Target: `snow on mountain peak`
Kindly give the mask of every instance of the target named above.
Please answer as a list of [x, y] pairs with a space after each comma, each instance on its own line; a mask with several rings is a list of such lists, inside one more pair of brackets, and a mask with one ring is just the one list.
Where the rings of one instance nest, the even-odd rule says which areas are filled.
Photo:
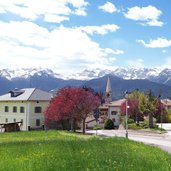
[[160, 75], [167, 77], [168, 75], [170, 80], [171, 78], [171, 69], [151, 68], [138, 68], [140, 69], [134, 68], [117, 68], [113, 70], [107, 70], [109, 69], [104, 70], [97, 68], [92, 70], [88, 69], [86, 69], [81, 72], [69, 75], [70, 76], [65, 76], [57, 73], [51, 70], [52, 69], [34, 68], [24, 68], [20, 69], [12, 70], [8, 69], [4, 69], [0, 70], [0, 76], [9, 79], [7, 80], [11, 80], [15, 78], [28, 78], [35, 75], [40, 75], [38, 76], [44, 75], [51, 76], [55, 78], [69, 79], [84, 80], [88, 80], [96, 78], [102, 77], [109, 74], [112, 75], [116, 76], [120, 78], [127, 79], [143, 79], [156, 80]]
[[36, 74], [40, 76], [40, 75], [44, 74], [51, 75], [51, 76], [59, 78], [62, 77], [60, 74], [55, 73], [51, 70], [50, 69], [34, 68], [23, 68], [19, 69], [12, 70], [8, 69], [4, 69], [0, 70], [0, 76], [5, 78], [9, 80], [11, 80], [17, 78], [28, 78]]

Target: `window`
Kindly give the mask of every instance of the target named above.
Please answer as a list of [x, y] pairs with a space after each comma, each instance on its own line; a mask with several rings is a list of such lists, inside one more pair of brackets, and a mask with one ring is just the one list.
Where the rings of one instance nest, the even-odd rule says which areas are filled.
[[23, 119], [21, 119], [21, 123], [23, 124]]
[[42, 108], [40, 107], [35, 107], [35, 113], [41, 113], [42, 112]]
[[6, 124], [8, 122], [8, 118], [6, 118], [5, 120]]
[[17, 113], [17, 107], [15, 106], [13, 106], [13, 113]]
[[112, 110], [111, 115], [117, 115], [117, 111], [113, 111]]
[[40, 126], [40, 119], [36, 119], [36, 126]]
[[16, 122], [16, 119], [14, 117], [13, 122]]
[[21, 107], [20, 108], [20, 113], [24, 113], [25, 111], [23, 106]]
[[15, 88], [15, 90], [10, 91], [11, 95], [11, 97], [16, 97], [24, 93], [24, 91], [22, 90], [18, 90], [20, 89]]
[[7, 106], [6, 105], [4, 111], [7, 112], [9, 112], [9, 107]]
[[115, 118], [113, 118], [112, 121], [115, 122]]

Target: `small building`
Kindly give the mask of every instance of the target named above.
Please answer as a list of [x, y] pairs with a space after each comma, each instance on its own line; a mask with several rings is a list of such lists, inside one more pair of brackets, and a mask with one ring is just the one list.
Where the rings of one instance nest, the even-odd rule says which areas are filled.
[[[112, 91], [111, 84], [109, 76], [108, 78], [106, 88], [106, 90], [104, 102], [99, 108], [100, 112], [99, 123], [100, 125], [104, 125], [106, 119], [108, 118], [112, 120], [114, 124], [115, 127], [119, 127], [120, 123], [120, 107], [123, 102], [125, 102], [125, 99], [115, 100], [117, 101], [112, 101]], [[88, 127], [92, 128], [96, 123], [95, 119], [92, 117], [88, 117], [86, 120], [87, 127]]]
[[166, 110], [167, 109], [171, 109], [171, 100], [169, 99], [162, 99], [161, 101], [163, 104]]
[[117, 101], [112, 101], [112, 91], [111, 84], [109, 76], [108, 78], [106, 87], [105, 102], [99, 107], [100, 111], [100, 120], [99, 118], [100, 123], [104, 123], [107, 118], [111, 119], [114, 123], [115, 128], [116, 127], [119, 127], [120, 121], [120, 108], [121, 104], [125, 101], [125, 99], [115, 100]]
[[25, 89], [16, 89], [11, 91], [4, 95], [0, 96], [0, 124], [15, 123], [20, 122], [22, 123], [21, 130], [26, 130], [42, 128], [43, 125], [44, 127], [44, 117], [43, 113], [52, 97], [52, 94], [48, 92], [39, 89], [33, 88], [27, 88]]
[[108, 105], [108, 118], [109, 118], [113, 121], [115, 126], [118, 127], [120, 125], [120, 121], [121, 111], [120, 113], [121, 109], [120, 111], [121, 104], [125, 102], [126, 99], [122, 99], [114, 101], [113, 101], [109, 104]]
[[107, 118], [111, 119], [114, 123], [115, 127], [119, 127], [120, 123], [120, 117], [121, 115], [120, 110], [121, 104], [125, 102], [125, 99], [121, 99], [119, 100], [113, 101], [107, 104], [104, 104], [99, 107], [100, 111], [100, 120], [99, 118], [100, 123], [104, 123]]

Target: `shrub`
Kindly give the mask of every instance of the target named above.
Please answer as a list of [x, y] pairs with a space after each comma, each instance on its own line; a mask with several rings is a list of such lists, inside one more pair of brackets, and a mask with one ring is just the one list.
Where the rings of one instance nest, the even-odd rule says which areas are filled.
[[168, 115], [167, 118], [169, 123], [171, 123], [171, 115]]
[[[121, 118], [121, 123], [125, 128], [126, 126], [126, 118], [127, 117], [123, 116]], [[128, 124], [131, 124], [135, 123], [134, 119], [130, 118], [128, 118]]]
[[141, 122], [143, 123], [139, 123], [139, 126], [143, 129], [147, 129], [148, 127], [148, 122]]
[[94, 124], [93, 130], [101, 130], [102, 128], [100, 125], [96, 124], [95, 126]]
[[141, 125], [139, 125], [135, 123], [130, 123], [132, 124], [128, 124], [128, 128], [131, 129], [135, 130], [142, 129]]
[[104, 129], [109, 129], [107, 130], [114, 129], [114, 124], [112, 120], [111, 119], [107, 119], [105, 122], [104, 127]]
[[[148, 127], [149, 125], [149, 117], [147, 116], [144, 120], [144, 125]], [[156, 125], [156, 118], [153, 117], [153, 126], [155, 129]]]
[[165, 113], [165, 122], [167, 123], [171, 123], [171, 109], [167, 109]]
[[128, 124], [130, 124], [135, 123], [134, 119], [130, 118], [128, 118]]

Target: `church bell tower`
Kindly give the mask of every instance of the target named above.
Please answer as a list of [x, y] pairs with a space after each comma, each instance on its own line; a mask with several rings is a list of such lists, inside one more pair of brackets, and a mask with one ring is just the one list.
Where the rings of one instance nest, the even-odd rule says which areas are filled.
[[112, 102], [112, 91], [111, 86], [110, 77], [108, 77], [106, 89], [105, 102], [107, 104], [111, 102]]

